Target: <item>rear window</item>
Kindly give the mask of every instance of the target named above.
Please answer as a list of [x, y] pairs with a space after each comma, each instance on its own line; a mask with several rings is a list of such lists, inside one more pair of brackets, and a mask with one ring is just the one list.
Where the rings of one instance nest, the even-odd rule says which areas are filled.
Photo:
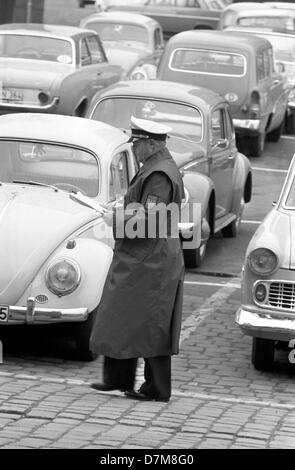
[[214, 75], [237, 76], [242, 77], [246, 72], [246, 58], [242, 55], [234, 53], [210, 50], [192, 49], [176, 49], [173, 53], [170, 59], [169, 66], [170, 70], [203, 74]]
[[237, 19], [237, 24], [241, 26], [254, 27], [264, 27], [281, 29], [294, 30], [295, 28], [295, 19], [287, 16], [285, 17], [263, 16], [255, 16], [251, 17], [246, 15], [245, 17], [241, 17]]

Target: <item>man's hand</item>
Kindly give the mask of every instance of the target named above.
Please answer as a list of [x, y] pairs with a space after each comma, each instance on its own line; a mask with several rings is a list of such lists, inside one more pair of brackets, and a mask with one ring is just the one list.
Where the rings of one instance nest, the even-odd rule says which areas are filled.
[[109, 210], [104, 213], [102, 217], [103, 217], [104, 222], [109, 226], [113, 226], [113, 211]]

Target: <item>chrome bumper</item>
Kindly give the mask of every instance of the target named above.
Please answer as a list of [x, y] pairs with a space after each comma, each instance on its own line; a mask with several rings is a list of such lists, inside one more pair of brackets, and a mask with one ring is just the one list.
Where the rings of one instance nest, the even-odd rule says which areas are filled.
[[290, 341], [291, 339], [295, 339], [295, 318], [275, 318], [267, 314], [259, 314], [240, 308], [237, 312], [235, 318], [235, 323], [240, 327], [244, 334], [250, 336], [283, 341]]
[[46, 105], [36, 105], [25, 103], [8, 103], [1, 101], [0, 102], [0, 109], [3, 108], [9, 109], [26, 110], [31, 110], [41, 112], [51, 110], [57, 105], [59, 101], [59, 97], [54, 97], [52, 101]]
[[260, 127], [261, 121], [258, 119], [233, 119], [233, 124], [235, 128], [251, 130], [256, 131], [258, 131]]
[[88, 316], [88, 309], [86, 308], [58, 309], [60, 308], [44, 308], [36, 307], [36, 302], [34, 297], [29, 297], [27, 300], [27, 307], [19, 306], [9, 306], [8, 317], [6, 322], [0, 322], [0, 325], [19, 324], [36, 324], [74, 322], [81, 322], [86, 320]]

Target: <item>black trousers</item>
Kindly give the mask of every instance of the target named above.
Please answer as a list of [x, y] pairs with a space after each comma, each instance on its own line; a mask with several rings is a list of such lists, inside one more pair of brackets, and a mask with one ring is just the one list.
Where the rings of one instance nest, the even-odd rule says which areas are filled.
[[[171, 356], [155, 356], [157, 357], [144, 358], [144, 375], [145, 381], [141, 386], [139, 390], [140, 392], [150, 396], [164, 398], [170, 398], [171, 394]], [[136, 376], [137, 358], [125, 359], [115, 359], [108, 357], [104, 357], [103, 379], [105, 384], [115, 388], [131, 390], [134, 389]]]

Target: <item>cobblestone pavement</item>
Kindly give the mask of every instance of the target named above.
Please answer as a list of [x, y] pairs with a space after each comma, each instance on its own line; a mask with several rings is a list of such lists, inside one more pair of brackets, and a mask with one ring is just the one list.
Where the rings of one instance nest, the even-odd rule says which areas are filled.
[[[173, 394], [169, 403], [151, 402], [140, 402], [127, 399], [118, 392], [98, 393], [89, 387], [89, 382], [100, 379], [102, 362], [100, 358], [91, 363], [82, 363], [57, 357], [50, 353], [46, 357], [42, 354], [37, 356], [25, 351], [4, 353], [4, 362], [0, 367], [0, 448], [30, 448], [157, 449], [185, 449], [284, 448], [295, 448], [295, 398], [294, 367], [287, 362], [287, 352], [280, 351], [276, 359], [275, 369], [271, 374], [255, 371], [250, 361], [251, 339], [243, 336], [234, 324], [234, 315], [239, 303], [239, 279], [233, 279], [224, 286], [201, 286], [186, 283], [185, 290], [184, 315], [180, 354], [173, 357]], [[141, 383], [142, 366], [138, 372], [138, 384]], [[203, 296], [198, 296], [200, 290]]]

